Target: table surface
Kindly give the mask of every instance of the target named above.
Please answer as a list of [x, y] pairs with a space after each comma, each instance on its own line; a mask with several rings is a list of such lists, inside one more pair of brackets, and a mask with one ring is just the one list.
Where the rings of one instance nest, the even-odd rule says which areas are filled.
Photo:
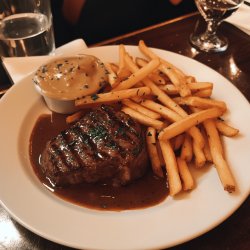
[[[154, 47], [171, 51], [190, 57], [207, 65], [215, 70], [224, 76], [234, 84], [245, 96], [250, 102], [250, 37], [233, 26], [227, 23], [223, 23], [218, 31], [222, 33], [229, 39], [229, 47], [225, 52], [219, 53], [208, 53], [200, 52], [191, 47], [188, 39], [198, 21], [202, 25], [202, 21], [198, 15], [196, 13], [172, 20], [131, 33], [93, 45], [98, 46], [124, 43], [122, 44], [137, 45], [139, 40], [143, 39], [148, 46]], [[183, 244], [170, 248], [174, 250], [185, 249], [206, 249], [232, 250], [230, 249], [245, 250], [250, 249], [250, 198], [248, 198], [235, 213], [224, 222], [209, 232], [197, 238]], [[56, 249], [66, 250], [71, 248], [67, 247], [51, 242], [36, 235], [25, 228], [12, 219], [4, 209], [0, 205], [0, 249]]]

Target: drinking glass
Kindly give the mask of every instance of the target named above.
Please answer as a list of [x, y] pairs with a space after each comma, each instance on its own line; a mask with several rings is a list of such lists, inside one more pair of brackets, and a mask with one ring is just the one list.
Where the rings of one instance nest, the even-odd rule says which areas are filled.
[[228, 17], [239, 8], [240, 4], [245, 0], [195, 0], [196, 5], [203, 18], [204, 18], [207, 24], [206, 32], [198, 35], [194, 33], [190, 35], [190, 41], [193, 46], [203, 51], [210, 52], [216, 52], [225, 51], [228, 46], [228, 41], [226, 37], [217, 34], [217, 29], [223, 20]]
[[51, 11], [50, 0], [0, 0], [0, 55], [7, 57], [18, 56], [25, 56], [46, 55], [54, 52], [55, 46]]

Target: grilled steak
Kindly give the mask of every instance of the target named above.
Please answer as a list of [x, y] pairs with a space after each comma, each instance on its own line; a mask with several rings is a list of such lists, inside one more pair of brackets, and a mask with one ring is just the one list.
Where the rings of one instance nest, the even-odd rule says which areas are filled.
[[46, 146], [41, 156], [41, 167], [43, 172], [53, 185], [58, 186], [64, 186], [70, 184], [75, 184], [83, 182], [92, 183], [102, 181], [110, 180], [113, 186], [125, 185], [134, 180], [140, 177], [145, 173], [148, 162], [143, 132], [139, 124], [126, 114], [120, 111], [116, 111], [111, 107], [103, 105], [99, 108], [88, 113], [68, 129], [62, 132], [46, 144]]

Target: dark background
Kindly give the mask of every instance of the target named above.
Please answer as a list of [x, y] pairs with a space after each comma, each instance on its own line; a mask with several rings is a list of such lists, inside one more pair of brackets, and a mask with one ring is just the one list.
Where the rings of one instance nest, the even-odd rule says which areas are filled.
[[87, 0], [82, 11], [78, 22], [74, 25], [69, 24], [62, 15], [62, 8], [63, 0], [51, 0], [54, 22], [55, 38], [57, 47], [74, 39], [83, 38], [88, 45], [89, 45], [139, 29], [155, 24], [196, 11], [196, 7], [193, 0], [184, 0], [177, 6], [172, 5], [168, 0], [127, 0], [123, 1], [119, 0]]

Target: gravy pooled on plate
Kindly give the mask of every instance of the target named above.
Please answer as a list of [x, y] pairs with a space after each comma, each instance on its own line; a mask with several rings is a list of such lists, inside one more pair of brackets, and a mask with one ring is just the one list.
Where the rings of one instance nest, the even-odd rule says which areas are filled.
[[70, 185], [64, 188], [54, 187], [44, 175], [41, 170], [41, 155], [46, 145], [47, 141], [54, 137], [63, 130], [67, 129], [69, 126], [65, 121], [66, 116], [54, 113], [51, 115], [41, 115], [34, 126], [30, 139], [29, 151], [31, 164], [32, 164], [34, 171], [42, 183], [57, 196], [67, 201], [81, 206], [99, 210], [114, 211], [118, 211], [130, 209], [138, 209], [145, 208], [159, 204], [168, 196], [168, 189], [165, 178], [159, 178], [154, 175], [150, 169], [147, 173], [137, 180], [126, 186], [115, 187], [106, 182], [96, 183], [82, 183], [75, 185]]

